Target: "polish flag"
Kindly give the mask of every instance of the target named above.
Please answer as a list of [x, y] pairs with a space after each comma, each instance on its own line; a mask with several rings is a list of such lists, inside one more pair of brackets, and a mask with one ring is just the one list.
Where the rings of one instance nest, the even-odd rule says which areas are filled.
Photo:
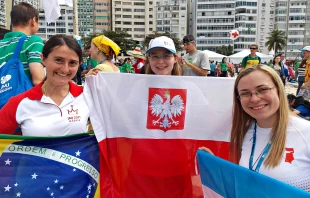
[[90, 110], [91, 122], [102, 152], [103, 158], [100, 171], [101, 197], [158, 197], [162, 198], [171, 197], [181, 197], [190, 198], [203, 197], [202, 187], [197, 166], [196, 153], [198, 148], [202, 146], [209, 147], [216, 156], [227, 159], [229, 154], [229, 138], [231, 123], [232, 100], [234, 79], [230, 78], [216, 78], [169, 76], [141, 75], [110, 73], [99, 73], [98, 75], [88, 77], [84, 91]]

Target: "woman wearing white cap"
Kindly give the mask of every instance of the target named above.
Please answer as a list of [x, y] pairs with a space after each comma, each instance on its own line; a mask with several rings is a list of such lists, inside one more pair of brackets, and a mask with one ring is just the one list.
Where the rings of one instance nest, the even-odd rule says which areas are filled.
[[146, 66], [146, 74], [167, 75], [174, 75], [181, 76], [182, 74], [182, 70], [180, 66], [177, 61], [177, 56], [175, 46], [173, 40], [165, 36], [161, 36], [151, 40], [149, 44], [149, 47], [147, 51], [146, 51], [149, 62]]

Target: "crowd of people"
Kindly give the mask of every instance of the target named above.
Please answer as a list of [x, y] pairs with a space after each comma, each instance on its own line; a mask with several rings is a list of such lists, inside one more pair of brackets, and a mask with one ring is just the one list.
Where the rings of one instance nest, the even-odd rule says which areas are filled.
[[[26, 3], [19, 3], [13, 7], [11, 14], [13, 32], [7, 33], [0, 43], [0, 64], [8, 61], [20, 37], [27, 36], [19, 59], [23, 62], [25, 73], [33, 83], [33, 87], [25, 92], [10, 98], [0, 111], [0, 134], [14, 134], [19, 126], [20, 134], [30, 136], [62, 136], [86, 132], [89, 125], [89, 110], [83, 92], [83, 88], [72, 81], [84, 62], [84, 70], [79, 73], [86, 76], [96, 75], [100, 72], [107, 72], [144, 73], [148, 75], [207, 76], [210, 70], [210, 76], [216, 76], [219, 72], [221, 77], [234, 76], [232, 72], [234, 67], [229, 65], [226, 57], [217, 64], [209, 60], [206, 54], [197, 50], [195, 38], [189, 34], [182, 39], [187, 54], [182, 57], [178, 56], [173, 40], [165, 36], [158, 37], [151, 40], [145, 56], [136, 56], [134, 65], [129, 57], [120, 63], [116, 61], [121, 49], [116, 43], [103, 35], [93, 38], [90, 46], [86, 48], [87, 60], [83, 62], [82, 49], [73, 37], [64, 35], [58, 35], [51, 37], [43, 46], [43, 41], [35, 35], [38, 29], [38, 11]], [[242, 60], [240, 72], [235, 81], [233, 101], [230, 156], [233, 162], [249, 169], [271, 177], [305, 190], [309, 190], [310, 154], [310, 122], [292, 115], [289, 108], [293, 108], [294, 113], [309, 115], [309, 111], [305, 113], [305, 108], [309, 108], [309, 103], [305, 102], [310, 96], [310, 45], [302, 49], [304, 57], [298, 69], [298, 79], [299, 87], [297, 91], [298, 96], [289, 97], [289, 102], [284, 87], [287, 77], [284, 64], [281, 55], [276, 55], [270, 66], [261, 64], [261, 60], [256, 54], [258, 46], [254, 44], [250, 47], [251, 53]], [[294, 163], [286, 163], [286, 152], [294, 152]], [[206, 148], [202, 148], [209, 152], [213, 152]], [[78, 110], [78, 115], [73, 114]]]

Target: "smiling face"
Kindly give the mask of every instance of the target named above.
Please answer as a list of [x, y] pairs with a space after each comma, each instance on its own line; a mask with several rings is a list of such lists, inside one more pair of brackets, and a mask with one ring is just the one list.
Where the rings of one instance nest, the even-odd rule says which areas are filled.
[[[272, 79], [269, 75], [262, 71], [257, 70], [257, 71], [252, 72], [245, 76], [241, 78], [239, 82], [237, 87], [239, 95], [251, 92], [252, 96], [247, 99], [241, 99], [241, 105], [244, 111], [256, 120], [259, 126], [265, 128], [270, 128], [276, 123], [277, 119], [277, 112], [279, 108], [279, 98], [277, 89]], [[264, 89], [269, 89], [259, 96], [257, 96], [254, 92]]]
[[154, 48], [149, 54], [149, 63], [152, 71], [157, 75], [171, 75], [174, 65], [175, 64], [177, 60], [175, 56], [171, 52], [166, 49], [162, 48]]
[[46, 72], [47, 80], [55, 86], [67, 85], [70, 80], [76, 75], [78, 68], [80, 64], [79, 61], [79, 57], [76, 52], [65, 45], [61, 45], [63, 46], [58, 46], [53, 49], [48, 55], [45, 59], [43, 56], [41, 56], [43, 65], [46, 67]]

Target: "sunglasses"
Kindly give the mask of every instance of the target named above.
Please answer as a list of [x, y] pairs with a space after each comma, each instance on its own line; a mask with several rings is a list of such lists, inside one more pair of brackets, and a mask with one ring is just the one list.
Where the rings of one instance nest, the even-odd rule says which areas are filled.
[[249, 48], [252, 50], [256, 50], [258, 48]]

